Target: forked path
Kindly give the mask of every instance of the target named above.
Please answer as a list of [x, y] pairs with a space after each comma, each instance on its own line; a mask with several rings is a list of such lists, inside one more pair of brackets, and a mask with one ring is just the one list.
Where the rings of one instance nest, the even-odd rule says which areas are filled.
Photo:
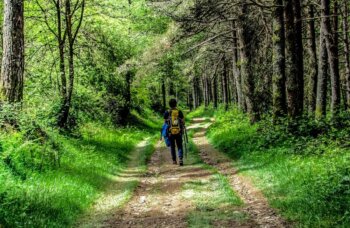
[[256, 224], [260, 227], [289, 227], [291, 226], [278, 215], [275, 210], [270, 207], [267, 200], [257, 188], [253, 186], [250, 180], [237, 174], [237, 170], [233, 167], [232, 162], [228, 157], [211, 146], [205, 134], [207, 129], [211, 124], [213, 120], [206, 122], [206, 119], [200, 118], [193, 120], [194, 124], [190, 127], [196, 130], [196, 134], [194, 136], [194, 141], [198, 148], [202, 159], [205, 163], [216, 168], [219, 172], [228, 178], [231, 186], [244, 202], [245, 206], [243, 209]]

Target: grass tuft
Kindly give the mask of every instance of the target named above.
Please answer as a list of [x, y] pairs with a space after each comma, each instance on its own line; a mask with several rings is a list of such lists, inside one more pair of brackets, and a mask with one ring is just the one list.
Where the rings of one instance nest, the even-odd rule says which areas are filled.
[[[348, 147], [341, 143], [346, 135], [343, 129], [332, 128], [317, 135], [307, 133], [316, 131], [309, 128], [319, 129], [318, 125], [304, 121], [297, 124], [283, 122], [278, 125], [268, 125], [273, 121], [266, 119], [255, 125], [251, 125], [248, 118], [236, 109], [226, 112], [218, 111], [216, 115], [216, 122], [209, 130], [208, 135], [212, 144], [216, 147], [230, 156], [241, 174], [251, 176], [255, 183], [264, 193], [268, 198], [272, 206], [278, 209], [286, 218], [295, 222], [304, 227], [330, 227], [341, 226], [346, 227], [350, 225], [350, 183], [349, 179], [350, 155]], [[322, 124], [322, 129], [326, 128]]]

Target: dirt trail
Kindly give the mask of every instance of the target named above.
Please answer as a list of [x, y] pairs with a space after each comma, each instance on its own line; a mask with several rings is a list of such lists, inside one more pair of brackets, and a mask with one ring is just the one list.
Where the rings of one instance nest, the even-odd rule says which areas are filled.
[[[131, 168], [124, 173], [119, 181], [121, 186], [114, 186], [118, 189], [123, 188], [122, 184], [134, 180], [139, 180], [140, 182], [129, 202], [123, 208], [119, 209], [110, 210], [109, 216], [102, 216], [98, 225], [95, 222], [95, 227], [119, 227], [124, 228], [133, 227], [146, 227], [175, 228], [187, 227], [188, 225], [186, 216], [197, 209], [190, 200], [185, 200], [183, 194], [183, 187], [186, 183], [190, 183], [196, 181], [210, 180], [214, 174], [212, 169], [205, 169], [203, 165], [193, 165], [185, 163], [185, 167], [180, 167], [172, 164], [169, 149], [163, 146], [164, 143], [159, 142], [153, 155], [148, 165], [148, 171], [145, 173]], [[213, 227], [287, 227], [286, 223], [270, 208], [266, 200], [260, 192], [246, 179], [238, 175], [231, 162], [227, 157], [213, 148], [208, 142], [205, 136], [206, 129], [210, 126], [211, 122], [206, 122], [206, 119], [195, 119], [193, 123], [189, 128], [197, 132], [193, 138], [204, 162], [214, 167], [228, 178], [232, 187], [244, 201], [245, 205], [234, 209], [250, 216], [244, 221], [239, 221], [234, 218], [224, 221], [214, 219], [212, 223]], [[103, 205], [108, 204], [119, 197], [111, 195], [100, 202]]]
[[245, 203], [245, 207], [242, 209], [261, 227], [290, 227], [290, 225], [279, 216], [277, 214], [269, 205], [266, 199], [260, 191], [252, 185], [250, 180], [237, 174], [237, 170], [232, 165], [232, 161], [228, 157], [211, 146], [208, 141], [205, 135], [207, 129], [213, 120], [210, 122], [206, 122], [206, 119], [200, 118], [193, 120], [194, 124], [190, 127], [198, 132], [194, 136], [194, 140], [199, 150], [203, 161], [209, 165], [217, 168], [219, 172], [226, 176], [229, 180], [232, 187]]
[[194, 166], [189, 166], [180, 167], [171, 163], [171, 157], [168, 149], [162, 146], [163, 143], [159, 143], [155, 152], [150, 161], [147, 174], [143, 177], [139, 186], [136, 191], [132, 200], [127, 204], [125, 208], [116, 214], [114, 218], [105, 223], [105, 227], [179, 227], [187, 227], [186, 215], [190, 211], [194, 209], [190, 202], [183, 199], [181, 194], [183, 185], [187, 182], [197, 179], [202, 179], [213, 174], [208, 171]]
[[111, 177], [113, 183], [108, 187], [106, 191], [95, 203], [89, 212], [81, 218], [78, 221], [75, 225], [75, 227], [101, 227], [108, 220], [113, 216], [117, 209], [121, 207], [131, 198], [133, 194], [133, 190], [137, 185], [141, 175], [145, 172], [144, 168], [141, 164], [143, 163], [141, 154], [144, 153], [145, 148], [150, 144], [149, 139], [145, 139], [145, 140], [139, 143], [131, 153], [127, 167], [121, 174]]

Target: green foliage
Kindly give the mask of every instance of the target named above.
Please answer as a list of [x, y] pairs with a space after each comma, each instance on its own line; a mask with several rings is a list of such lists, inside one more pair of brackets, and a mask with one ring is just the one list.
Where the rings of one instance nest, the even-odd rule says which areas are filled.
[[210, 129], [208, 135], [214, 145], [235, 160], [236, 165], [241, 173], [251, 176], [256, 184], [263, 190], [272, 205], [280, 210], [285, 217], [306, 227], [321, 227], [348, 226], [350, 223], [349, 219], [350, 197], [349, 171], [350, 157], [348, 142], [349, 129], [347, 125], [349, 120], [346, 116], [339, 122], [328, 121], [318, 122], [304, 118], [296, 122], [292, 122], [287, 119], [274, 123], [269, 117], [257, 124], [251, 125], [248, 118], [239, 111], [234, 109], [227, 112], [217, 111], [216, 116], [216, 122]]
[[194, 118], [209, 117], [213, 117], [215, 112], [214, 108], [211, 106], [208, 107], [202, 106], [193, 111], [188, 114], [187, 117], [189, 120]]
[[[47, 139], [40, 141], [34, 138], [35, 134], [31, 133], [29, 139], [26, 132], [8, 132], [0, 134], [1, 151], [0, 158], [0, 224], [7, 226], [28, 227], [59, 227], [71, 225], [78, 215], [87, 209], [100, 193], [102, 194], [107, 185], [112, 181], [112, 177], [121, 171], [128, 160], [128, 156], [135, 144], [148, 135], [148, 133], [134, 128], [129, 128], [118, 130], [107, 128], [97, 124], [89, 123], [80, 128], [81, 138], [76, 139], [65, 137], [55, 132], [50, 132]], [[146, 153], [144, 158], [149, 157], [149, 152]], [[54, 163], [59, 156], [59, 162]]]

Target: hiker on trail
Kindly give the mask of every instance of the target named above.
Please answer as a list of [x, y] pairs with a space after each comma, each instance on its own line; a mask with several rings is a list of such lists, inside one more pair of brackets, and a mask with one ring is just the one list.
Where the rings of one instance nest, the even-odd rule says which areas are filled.
[[177, 109], [177, 103], [176, 99], [171, 99], [169, 102], [170, 110], [166, 111], [164, 115], [165, 124], [169, 125], [168, 126], [168, 133], [170, 144], [171, 152], [173, 163], [173, 164], [177, 164], [176, 148], [176, 146], [178, 151], [179, 165], [183, 167], [183, 144], [182, 135], [184, 132], [184, 127], [185, 125], [183, 112]]

